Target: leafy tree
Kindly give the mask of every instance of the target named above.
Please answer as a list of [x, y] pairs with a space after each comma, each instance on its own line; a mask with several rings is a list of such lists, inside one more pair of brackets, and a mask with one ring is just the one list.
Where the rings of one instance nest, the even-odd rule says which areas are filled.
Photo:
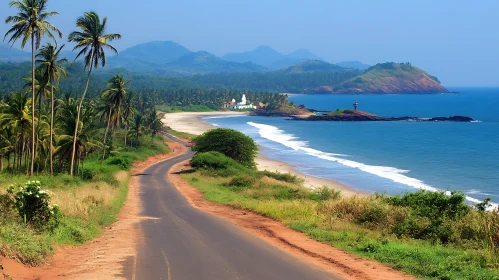
[[58, 48], [49, 42], [45, 46], [41, 48], [39, 52], [36, 56], [37, 60], [35, 61], [40, 64], [39, 69], [43, 71], [44, 75], [50, 84], [51, 107], [50, 112], [50, 135], [49, 146], [50, 168], [50, 174], [53, 175], [53, 144], [54, 118], [55, 102], [54, 83], [60, 84], [61, 76], [67, 79], [67, 73], [65, 67], [61, 64], [69, 62], [66, 58], [60, 58], [60, 54], [65, 45]]
[[193, 139], [195, 143], [194, 148], [195, 151], [200, 153], [214, 151], [220, 152], [246, 166], [254, 168], [255, 164], [254, 159], [258, 152], [258, 148], [253, 139], [238, 131], [231, 129], [220, 128], [211, 130]]
[[62, 34], [57, 28], [47, 21], [47, 18], [53, 15], [57, 15], [57, 12], [47, 12], [46, 9], [48, 0], [20, 0], [10, 2], [10, 7], [15, 7], [18, 11], [16, 16], [7, 16], [6, 23], [13, 23], [12, 27], [6, 32], [4, 39], [11, 35], [9, 43], [13, 44], [20, 39], [22, 39], [21, 46], [23, 50], [27, 43], [31, 38], [32, 66], [31, 72], [32, 76], [32, 113], [31, 164], [29, 175], [32, 176], [34, 171], [35, 149], [35, 92], [35, 50], [40, 47], [41, 40], [45, 34], [55, 40], [55, 37], [52, 32], [55, 32], [58, 36], [62, 38]]
[[88, 73], [86, 85], [77, 110], [76, 122], [73, 139], [73, 146], [70, 165], [70, 175], [73, 175], [75, 157], [76, 149], [77, 135], [81, 111], [84, 99], [87, 92], [90, 79], [93, 68], [98, 68], [99, 64], [103, 67], [106, 65], [105, 48], [110, 50], [117, 54], [119, 52], [111, 45], [107, 42], [122, 38], [120, 34], [105, 34], [107, 26], [107, 17], [105, 17], [101, 23], [98, 13], [93, 12], [85, 12], [83, 16], [77, 19], [76, 25], [81, 31], [73, 31], [69, 36], [68, 41], [77, 43], [73, 50], [80, 50], [75, 59], [75, 60], [81, 56], [84, 56], [85, 69], [88, 69]]

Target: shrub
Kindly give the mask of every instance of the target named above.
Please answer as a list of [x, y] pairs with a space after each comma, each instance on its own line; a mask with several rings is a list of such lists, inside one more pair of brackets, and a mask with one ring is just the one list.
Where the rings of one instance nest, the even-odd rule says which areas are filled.
[[211, 130], [199, 136], [194, 139], [195, 144], [193, 150], [201, 153], [214, 151], [219, 152], [233, 159], [247, 167], [251, 168], [255, 168], [255, 164], [254, 159], [257, 153], [258, 149], [253, 139], [238, 131], [231, 129], [220, 128]]
[[230, 182], [226, 184], [228, 185], [226, 186], [241, 187], [250, 187], [254, 185], [256, 181], [254, 177], [246, 176], [237, 176], [233, 178], [232, 178]]
[[14, 202], [10, 195], [6, 194], [0, 194], [0, 223], [6, 222], [7, 221], [13, 217], [13, 210]]
[[196, 154], [191, 160], [190, 165], [195, 168], [201, 168], [217, 170], [228, 169], [232, 169], [241, 170], [246, 169], [241, 164], [219, 152], [212, 151], [210, 152], [205, 152]]
[[87, 167], [83, 167], [80, 172], [80, 177], [84, 180], [92, 180], [94, 178], [95, 174], [94, 170], [91, 170], [93, 169]]
[[23, 186], [21, 186], [16, 189], [13, 185], [8, 189], [8, 193], [13, 196], [14, 207], [25, 224], [31, 225], [35, 228], [41, 230], [47, 229], [52, 230], [57, 227], [59, 220], [59, 211], [57, 205], [50, 205], [50, 196], [47, 191], [42, 190], [39, 181], [29, 181]]
[[125, 170], [129, 169], [131, 165], [131, 161], [126, 157], [111, 157], [107, 162], [107, 164], [111, 165], [115, 165], [120, 166], [121, 169]]
[[433, 192], [421, 190], [413, 193], [406, 193], [401, 197], [397, 196], [393, 197], [383, 197], [384, 200], [390, 204], [397, 206], [401, 206], [410, 207], [415, 215], [432, 219], [440, 219], [446, 217], [453, 219], [462, 218], [470, 212], [471, 207], [466, 204], [464, 194], [458, 192], [454, 192], [449, 196], [444, 192]]
[[339, 190], [333, 189], [326, 186], [317, 189], [311, 194], [310, 198], [314, 200], [324, 201], [329, 200], [337, 200], [341, 198], [341, 191]]
[[304, 180], [296, 176], [289, 173], [272, 172], [270, 171], [264, 170], [266, 171], [260, 171], [259, 174], [265, 176], [281, 181], [289, 183], [298, 184], [303, 183]]

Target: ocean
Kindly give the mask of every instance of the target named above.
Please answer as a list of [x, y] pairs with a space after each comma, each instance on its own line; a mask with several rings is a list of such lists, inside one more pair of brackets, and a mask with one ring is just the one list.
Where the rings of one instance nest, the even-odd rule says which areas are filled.
[[458, 191], [464, 192], [469, 203], [478, 203], [489, 197], [494, 203], [499, 203], [499, 88], [450, 88], [460, 94], [404, 95], [300, 95], [290, 96], [289, 100], [298, 105], [303, 104], [308, 108], [331, 111], [338, 109], [352, 108], [354, 102], [358, 102], [360, 110], [388, 117], [412, 116], [417, 117], [429, 117], [462, 115], [471, 117], [478, 121], [471, 123], [431, 122], [313, 122], [290, 121], [283, 118], [255, 117], [250, 116], [208, 117], [204, 119], [215, 125], [239, 130], [253, 138], [262, 148], [262, 153], [269, 158], [286, 162], [295, 166], [297, 171], [313, 176], [335, 180], [361, 192], [372, 193], [377, 192], [395, 195], [419, 189], [431, 190]]

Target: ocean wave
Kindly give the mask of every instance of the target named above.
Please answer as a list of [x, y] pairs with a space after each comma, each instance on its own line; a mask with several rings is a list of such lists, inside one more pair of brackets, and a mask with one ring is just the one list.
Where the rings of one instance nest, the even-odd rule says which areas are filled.
[[[410, 170], [404, 170], [393, 167], [369, 165], [344, 158], [346, 155], [323, 152], [309, 147], [307, 141], [300, 141], [299, 138], [292, 134], [287, 134], [282, 130], [274, 126], [256, 123], [252, 122], [248, 122], [248, 125], [259, 129], [259, 135], [264, 138], [281, 144], [294, 150], [303, 152], [306, 154], [322, 159], [339, 163], [345, 166], [358, 169], [365, 172], [405, 185], [418, 189], [436, 192], [441, 190], [431, 186], [418, 179], [404, 175], [410, 172]], [[473, 203], [480, 203], [481, 201], [475, 198], [468, 196], [464, 198]], [[497, 208], [499, 204], [493, 204], [490, 208]], [[449, 191], [446, 191], [447, 196], [451, 194]]]

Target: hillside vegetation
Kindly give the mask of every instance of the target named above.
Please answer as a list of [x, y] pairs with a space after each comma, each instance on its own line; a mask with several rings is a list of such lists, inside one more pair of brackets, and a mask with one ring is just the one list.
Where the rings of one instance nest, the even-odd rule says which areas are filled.
[[443, 93], [447, 91], [440, 83], [436, 77], [431, 76], [424, 71], [407, 63], [385, 63], [378, 64], [370, 68], [364, 73], [340, 84], [333, 89], [333, 93]]

